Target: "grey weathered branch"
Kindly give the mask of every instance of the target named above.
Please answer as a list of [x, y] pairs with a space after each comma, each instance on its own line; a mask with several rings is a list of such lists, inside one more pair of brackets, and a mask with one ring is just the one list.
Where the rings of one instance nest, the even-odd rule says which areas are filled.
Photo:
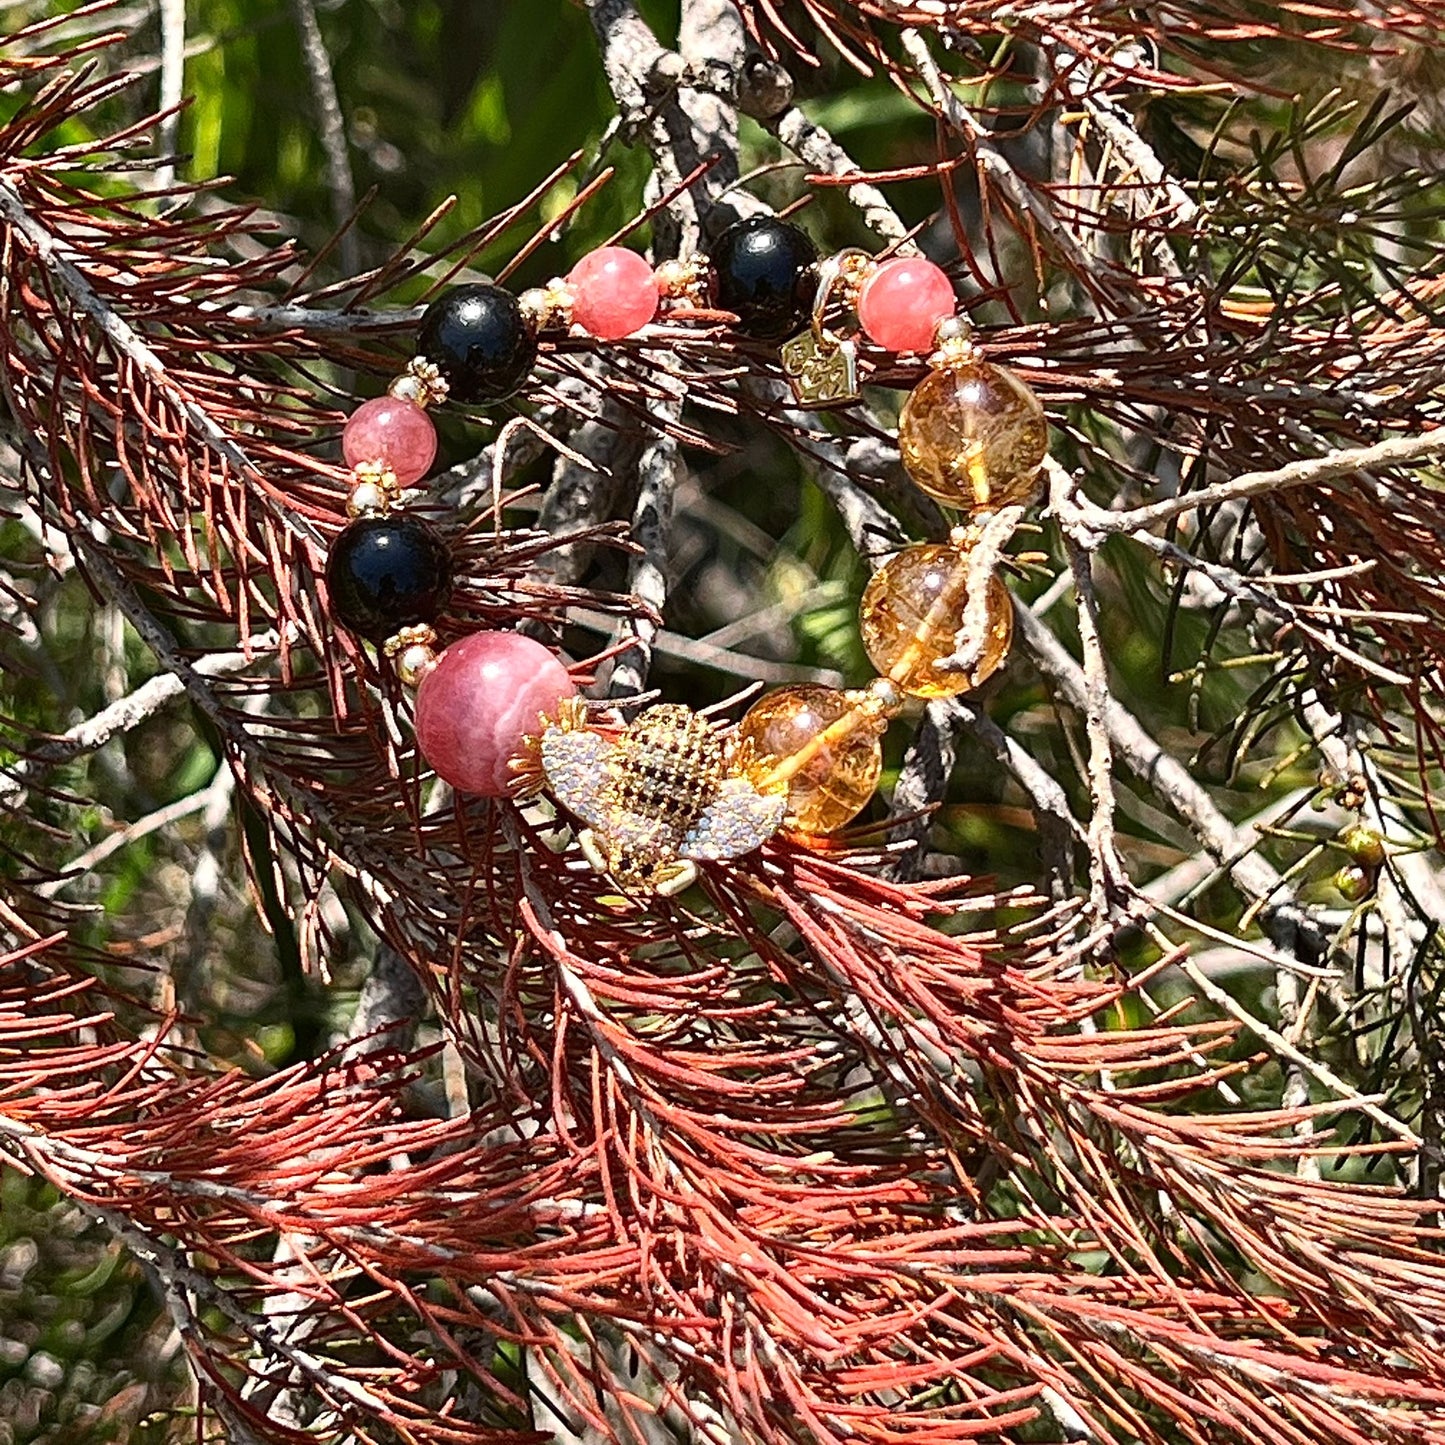
[[634, 697], [643, 692], [650, 670], [653, 647], [668, 594], [667, 556], [673, 501], [681, 466], [676, 440], [669, 432], [659, 431], [644, 445], [637, 471], [637, 490], [630, 535], [640, 549], [629, 570], [629, 587], [641, 606], [630, 618], [626, 627], [633, 639], [632, 649], [617, 660], [608, 691], [614, 698]]
[[159, 108], [163, 115], [157, 134], [157, 144], [162, 160], [156, 171], [156, 185], [163, 189], [173, 185], [176, 177], [174, 158], [179, 138], [180, 107], [184, 97], [184, 77], [186, 10], [186, 0], [159, 0], [161, 42], [159, 96]]
[[1270, 470], [1244, 474], [1141, 507], [1110, 512], [1086, 503], [1080, 505], [1082, 523], [1097, 536], [1136, 532], [1166, 522], [1179, 515], [1202, 508], [1300, 486], [1316, 485], [1362, 473], [1406, 466], [1428, 465], [1445, 456], [1445, 428], [1417, 435], [1394, 438], [1366, 447], [1336, 449], [1318, 458], [1304, 458]]
[[[61, 765], [103, 747], [107, 742], [142, 724], [184, 691], [182, 684], [172, 673], [160, 673], [90, 718], [78, 723], [56, 738], [35, 747], [0, 776], [0, 807], [16, 807], [35, 778], [45, 768]], [[219, 677], [241, 671], [277, 648], [278, 634], [271, 632], [254, 635], [248, 651], [210, 654], [195, 661], [195, 672], [202, 677]]]
[[336, 87], [332, 66], [312, 0], [289, 0], [300, 41], [301, 52], [312, 93], [321, 144], [325, 155], [334, 219], [337, 226], [347, 228], [341, 233], [338, 244], [342, 268], [349, 277], [360, 270], [360, 248], [358, 235], [352, 223], [356, 206], [356, 195], [345, 122]]

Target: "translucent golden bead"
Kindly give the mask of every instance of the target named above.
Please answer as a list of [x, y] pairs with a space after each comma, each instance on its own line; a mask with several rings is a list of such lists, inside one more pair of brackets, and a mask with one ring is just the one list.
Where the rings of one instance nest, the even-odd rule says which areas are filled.
[[957, 654], [957, 633], [963, 627], [969, 595], [969, 552], [953, 546], [924, 544], [907, 547], [883, 566], [871, 579], [860, 602], [860, 629], [864, 648], [877, 671], [908, 695], [929, 699], [953, 696], [977, 687], [999, 668], [1009, 651], [1013, 628], [1013, 609], [1008, 589], [996, 575], [989, 578], [986, 629], [981, 649], [969, 672], [939, 669], [936, 664]]
[[931, 371], [908, 397], [900, 416], [899, 439], [903, 463], [919, 488], [946, 505], [970, 510], [1000, 507], [1030, 501], [1036, 489], [1038, 472], [1048, 452], [1048, 423], [1038, 398], [1020, 378], [1005, 368], [977, 359]]
[[882, 767], [881, 734], [886, 724], [883, 708], [866, 693], [847, 693], [819, 685], [782, 688], [763, 697], [744, 717], [739, 727], [739, 743], [752, 749], [747, 776], [759, 791], [770, 796], [787, 792], [789, 826], [807, 833], [825, 834], [844, 826], [866, 807], [877, 787]]

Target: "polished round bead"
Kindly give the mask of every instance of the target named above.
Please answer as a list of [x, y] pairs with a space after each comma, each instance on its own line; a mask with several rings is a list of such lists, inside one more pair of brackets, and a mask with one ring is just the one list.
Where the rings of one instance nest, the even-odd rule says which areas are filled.
[[906, 471], [920, 488], [945, 505], [971, 510], [994, 509], [1031, 500], [1036, 490], [1039, 469], [1048, 452], [1048, 423], [1038, 398], [1020, 378], [1004, 367], [975, 360], [963, 365], [932, 370], [905, 401], [899, 424], [899, 442]]
[[446, 605], [452, 582], [451, 554], [445, 542], [430, 525], [416, 518], [394, 514], [362, 517], [348, 524], [333, 542], [326, 568], [326, 584], [332, 615], [346, 629], [379, 641], [408, 626], [433, 622]]
[[939, 669], [937, 663], [956, 655], [958, 630], [964, 626], [969, 594], [969, 552], [952, 546], [924, 544], [906, 547], [875, 573], [864, 592], [860, 605], [860, 628], [863, 644], [871, 662], [880, 674], [910, 696], [933, 699], [957, 695], [981, 685], [1005, 661], [1012, 638], [1013, 612], [1009, 591], [996, 575], [989, 578], [987, 593], [987, 619], [982, 648], [969, 672]]
[[467, 636], [449, 646], [422, 679], [415, 702], [415, 723], [418, 746], [429, 767], [460, 792], [493, 798], [510, 795], [515, 775], [511, 765], [529, 734], [537, 734], [543, 713], [555, 717], [559, 703], [576, 692], [567, 670], [547, 647], [518, 633], [486, 631]]
[[877, 709], [862, 702], [860, 696], [816, 685], [781, 688], [765, 696], [746, 713], [737, 731], [740, 745], [750, 749], [749, 780], [766, 795], [787, 794], [789, 827], [822, 835], [844, 826], [866, 807], [876, 789], [882, 768], [881, 722]]
[[807, 319], [816, 289], [816, 278], [811, 269], [818, 258], [816, 246], [800, 228], [775, 218], [758, 216], [741, 221], [724, 230], [711, 249], [714, 282], [713, 299], [717, 306], [738, 316], [737, 330], [763, 340], [781, 340], [799, 329]]
[[345, 460], [352, 468], [375, 465], [392, 472], [401, 487], [411, 486], [426, 476], [435, 458], [437, 439], [435, 427], [423, 409], [413, 401], [387, 395], [364, 402], [348, 419], [342, 434], [342, 449]]
[[456, 287], [431, 304], [423, 315], [417, 342], [418, 354], [437, 368], [453, 400], [469, 403], [492, 401], [510, 396], [524, 383], [536, 360], [536, 341], [517, 300], [509, 291], [490, 283]]
[[652, 321], [660, 301], [658, 283], [652, 267], [637, 253], [622, 247], [605, 246], [583, 257], [568, 275], [567, 282], [573, 294], [573, 321], [600, 341], [616, 341], [633, 334]]
[[933, 349], [935, 331], [940, 321], [954, 314], [956, 300], [951, 282], [942, 269], [922, 257], [898, 257], [879, 264], [865, 280], [859, 292], [857, 308], [860, 324], [871, 341], [890, 352], [927, 352]]

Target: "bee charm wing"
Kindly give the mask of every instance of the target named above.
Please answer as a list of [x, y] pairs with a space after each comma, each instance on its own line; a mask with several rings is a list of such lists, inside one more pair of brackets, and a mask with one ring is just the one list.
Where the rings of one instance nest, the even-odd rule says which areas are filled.
[[556, 724], [547, 726], [541, 737], [540, 748], [541, 767], [548, 789], [559, 804], [591, 827], [604, 828], [610, 821], [604, 794], [608, 779], [607, 760], [616, 745], [599, 734], [585, 728], [567, 728]]
[[687, 832], [678, 851], [681, 858], [700, 861], [715, 861], [739, 857], [758, 848], [781, 827], [786, 811], [786, 797], [764, 797], [744, 778], [731, 778], [724, 783], [718, 793]]

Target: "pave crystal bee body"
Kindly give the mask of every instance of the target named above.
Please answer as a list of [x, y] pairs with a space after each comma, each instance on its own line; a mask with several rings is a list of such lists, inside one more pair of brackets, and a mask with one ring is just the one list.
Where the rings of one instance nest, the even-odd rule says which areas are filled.
[[733, 743], [710, 723], [681, 705], [657, 705], [646, 710], [614, 740], [588, 728], [584, 703], [574, 700], [563, 704], [557, 721], [547, 720], [524, 767], [534, 787], [545, 788], [561, 806], [589, 826], [577, 838], [589, 861], [624, 887], [670, 895], [682, 891], [696, 878], [696, 862], [737, 858], [757, 848], [777, 831], [783, 820], [787, 799], [761, 795], [744, 776]]

